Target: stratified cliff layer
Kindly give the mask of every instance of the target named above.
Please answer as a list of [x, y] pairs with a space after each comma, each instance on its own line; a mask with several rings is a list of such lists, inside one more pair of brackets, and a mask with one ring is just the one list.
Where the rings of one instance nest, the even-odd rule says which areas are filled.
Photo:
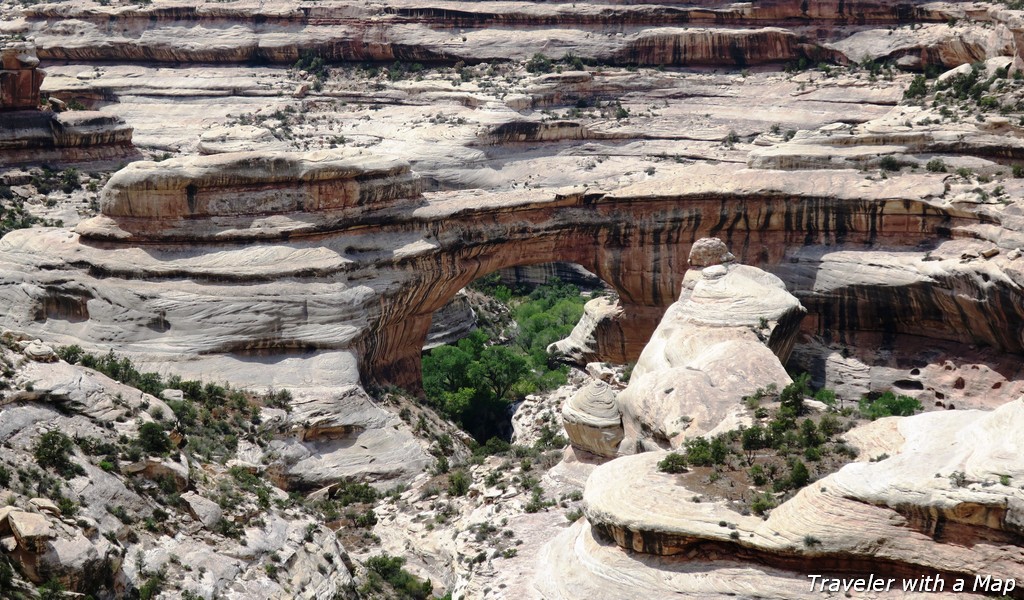
[[[693, 66], [714, 65], [741, 67], [801, 59], [817, 60], [910, 59], [916, 68], [931, 64], [948, 66], [1014, 51], [1016, 23], [997, 9], [972, 11], [972, 17], [995, 24], [997, 31], [989, 35], [970, 31], [948, 31], [946, 20], [964, 13], [958, 4], [945, 5], [917, 0], [895, 4], [887, 2], [830, 0], [804, 3], [775, 1], [754, 3], [710, 2], [650, 5], [562, 4], [437, 2], [403, 1], [361, 6], [338, 2], [321, 3], [314, 7], [292, 2], [219, 4], [187, 2], [138, 7], [42, 5], [26, 10], [24, 20], [7, 26], [5, 30], [33, 36], [44, 59], [81, 61], [248, 62], [294, 63], [303, 52], [315, 52], [328, 60], [448, 62], [525, 59], [540, 51], [618, 64]], [[911, 23], [936, 24], [930, 35], [915, 33], [916, 42], [878, 39], [878, 30]], [[852, 35], [875, 36], [876, 41], [866, 57], [864, 50], [871, 45], [846, 41]]]
[[[901, 581], [939, 573], [946, 582], [943, 597], [960, 597], [950, 592], [957, 578], [966, 582], [965, 597], [985, 591], [976, 587], [975, 576], [1022, 580], [1024, 569], [1020, 547], [1020, 514], [1024, 501], [1017, 483], [1022, 476], [1015, 434], [1024, 413], [1024, 401], [1015, 400], [992, 412], [954, 411], [877, 421], [849, 433], [850, 440], [870, 439], [872, 431], [884, 428], [885, 447], [872, 446], [870, 452], [888, 451], [884, 460], [855, 462], [805, 488], [765, 518], [738, 514], [723, 501], [687, 501], [694, 493], [680, 486], [676, 476], [658, 472], [656, 465], [665, 453], [648, 453], [618, 459], [597, 468], [588, 481], [584, 495], [586, 523], [561, 535], [546, 549], [549, 564], [534, 584], [545, 598], [578, 598], [578, 585], [597, 590], [607, 585], [620, 586], [630, 577], [661, 577], [652, 586], [652, 593], [713, 594], [741, 593], [749, 577], [761, 597], [818, 597], [808, 584], [807, 573], [834, 577], [893, 577], [897, 582], [888, 597], [917, 597], [903, 593]], [[585, 571], [567, 580], [550, 576], [555, 572], [574, 573], [579, 566]], [[610, 539], [622, 549], [607, 548]], [[696, 578], [713, 565], [705, 578]], [[731, 568], [740, 568], [734, 580]]]

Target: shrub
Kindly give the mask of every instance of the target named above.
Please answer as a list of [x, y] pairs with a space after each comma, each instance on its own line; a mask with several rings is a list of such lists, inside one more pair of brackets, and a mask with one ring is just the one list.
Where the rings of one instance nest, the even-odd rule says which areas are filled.
[[43, 468], [52, 468], [66, 478], [84, 474], [84, 469], [70, 458], [73, 451], [73, 440], [59, 431], [49, 431], [40, 437], [34, 449], [34, 455], [39, 466]]
[[928, 87], [925, 75], [916, 75], [904, 93], [904, 99], [923, 98], [927, 93]]
[[172, 443], [170, 439], [159, 424], [152, 422], [148, 422], [140, 426], [138, 441], [143, 450], [149, 454], [163, 456], [170, 452], [172, 448]]
[[911, 397], [903, 395], [896, 396], [889, 390], [873, 401], [866, 398], [861, 399], [858, 406], [862, 415], [866, 418], [873, 420], [888, 416], [910, 416], [923, 408], [919, 401]]
[[550, 73], [553, 69], [552, 61], [543, 54], [541, 53], [536, 53], [526, 62], [526, 70], [531, 73]]
[[412, 575], [402, 568], [405, 563], [405, 559], [401, 557], [393, 557], [384, 552], [383, 554], [368, 558], [366, 564], [369, 571], [370, 580], [367, 585], [371, 588], [379, 590], [379, 580], [383, 580], [393, 588], [398, 598], [411, 598], [415, 600], [424, 600], [430, 597], [433, 588], [432, 583], [428, 580], [424, 582]]
[[769, 494], [765, 493], [755, 497], [751, 505], [751, 511], [758, 515], [763, 515], [777, 505], [775, 498]]
[[711, 466], [714, 462], [711, 446], [707, 439], [699, 437], [686, 442], [685, 446], [686, 458], [687, 463], [696, 466]]
[[464, 496], [468, 491], [471, 483], [471, 479], [467, 472], [461, 469], [459, 469], [450, 473], [449, 478], [448, 493], [452, 496]]
[[903, 166], [896, 157], [890, 155], [882, 157], [879, 163], [880, 168], [885, 171], [893, 171], [891, 172], [899, 171]]
[[57, 354], [60, 359], [70, 364], [75, 364], [79, 362], [84, 353], [83, 349], [78, 345], [63, 346], [57, 349]]
[[658, 470], [662, 472], [673, 474], [684, 473], [688, 472], [686, 457], [682, 454], [675, 452], [671, 452], [663, 459], [658, 464]]
[[767, 484], [767, 475], [761, 465], [755, 465], [749, 469], [748, 473], [754, 485], [759, 486]]
[[930, 172], [947, 172], [947, 167], [943, 160], [936, 158], [932, 158], [926, 165], [926, 169]]

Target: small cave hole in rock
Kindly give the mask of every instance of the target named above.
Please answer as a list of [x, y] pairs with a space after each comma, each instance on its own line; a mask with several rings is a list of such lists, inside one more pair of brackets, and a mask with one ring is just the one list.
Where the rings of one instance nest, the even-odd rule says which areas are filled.
[[[603, 281], [576, 264], [558, 262], [502, 269], [478, 279], [462, 290], [443, 307], [434, 313], [422, 357], [423, 388], [426, 400], [433, 408], [466, 431], [481, 445], [495, 437], [508, 442], [513, 436], [512, 415], [528, 395], [547, 393], [566, 383], [570, 367], [549, 362], [547, 346], [567, 337], [583, 315], [584, 304], [595, 296], [615, 294]], [[557, 433], [560, 423], [551, 421], [550, 430]]]
[[903, 390], [923, 390], [924, 386], [922, 382], [918, 381], [910, 380], [898, 380], [893, 383], [893, 387]]

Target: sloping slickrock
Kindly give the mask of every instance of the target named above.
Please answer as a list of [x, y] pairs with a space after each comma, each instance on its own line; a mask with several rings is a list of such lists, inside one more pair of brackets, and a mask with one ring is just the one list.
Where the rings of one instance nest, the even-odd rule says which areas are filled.
[[[720, 501], [679, 501], [692, 495], [674, 476], [658, 472], [656, 464], [665, 454], [649, 453], [620, 458], [596, 468], [588, 481], [584, 495], [586, 519], [596, 532], [622, 547], [648, 555], [677, 556], [667, 562], [647, 564], [660, 575], [675, 563], [730, 557], [803, 573], [831, 571], [917, 578], [922, 573], [941, 573], [950, 582], [958, 577], [973, 583], [975, 574], [994, 574], [1019, 581], [1024, 577], [1024, 557], [1020, 545], [1020, 533], [1024, 527], [1024, 494], [1017, 483], [1024, 478], [1018, 431], [1024, 421], [1024, 400], [1015, 400], [993, 411], [949, 411], [886, 419], [851, 432], [850, 439], [866, 441], [871, 451], [886, 450], [893, 455], [883, 460], [854, 462], [799, 491], [794, 497], [772, 511], [767, 520], [739, 514]], [[596, 543], [580, 532], [552, 542], [547, 552], [566, 552], [565, 546]], [[600, 569], [615, 573], [614, 554]], [[888, 441], [881, 445], [869, 441], [884, 431]], [[637, 570], [634, 566], [617, 575], [622, 579]]]
[[[19, 372], [22, 380], [32, 382], [32, 392], [22, 391], [11, 395], [16, 400], [30, 400], [50, 402], [71, 411], [83, 414], [97, 421], [109, 423], [115, 428], [126, 433], [134, 431], [136, 424], [124, 422], [126, 417], [133, 415], [137, 412], [143, 421], [153, 421], [151, 414], [160, 414], [165, 418], [170, 418], [173, 413], [163, 401], [132, 387], [119, 383], [96, 371], [61, 361], [57, 363], [39, 364], [29, 363]], [[144, 411], [140, 409], [144, 405], [149, 407]]]
[[389, 487], [400, 481], [407, 481], [434, 462], [425, 448], [398, 416], [377, 405], [361, 387], [351, 385], [339, 390], [304, 390], [297, 392], [289, 418], [297, 436], [271, 441], [270, 449], [281, 457], [268, 470], [283, 488], [316, 489], [337, 481], [359, 479]]

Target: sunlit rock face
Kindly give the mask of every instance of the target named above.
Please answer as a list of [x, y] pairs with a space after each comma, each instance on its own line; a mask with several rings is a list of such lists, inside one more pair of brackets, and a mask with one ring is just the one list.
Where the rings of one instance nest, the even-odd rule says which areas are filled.
[[695, 243], [689, 259], [691, 266], [684, 281], [679, 300], [669, 307], [633, 369], [629, 384], [616, 400], [623, 417], [625, 436], [620, 449], [625, 453], [647, 449], [679, 446], [683, 440], [718, 430], [726, 431], [750, 420], [741, 400], [765, 385], [785, 386], [791, 381], [782, 364], [789, 356], [805, 311], [798, 300], [785, 289], [785, 284], [777, 277], [758, 268], [737, 264], [721, 240], [704, 238]]

